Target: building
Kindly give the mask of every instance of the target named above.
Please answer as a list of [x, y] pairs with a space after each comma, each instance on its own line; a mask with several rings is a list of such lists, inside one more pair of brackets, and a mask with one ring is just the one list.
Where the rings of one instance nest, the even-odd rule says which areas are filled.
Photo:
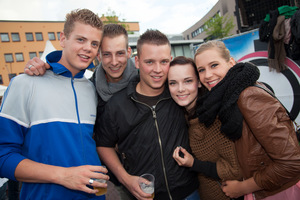
[[211, 10], [201, 19], [192, 26], [183, 32], [183, 36], [185, 40], [204, 39], [204, 40], [209, 36], [205, 33], [204, 29], [204, 25], [208, 20], [212, 19], [215, 15], [226, 16], [228, 19], [233, 18], [234, 27], [230, 33], [230, 35], [241, 33], [255, 29], [259, 27], [260, 23], [266, 16], [269, 11], [274, 10], [281, 6], [285, 5], [292, 6], [299, 6], [299, 0], [219, 0]]
[[[188, 29], [183, 32], [183, 35], [184, 39], [188, 40], [201, 39], [205, 39], [209, 36], [205, 33], [204, 29], [205, 23], [216, 15], [225, 16], [233, 16], [235, 11], [235, 0], [219, 0], [207, 14], [201, 19]], [[235, 25], [235, 27], [237, 27], [237, 21], [235, 18], [233, 22]], [[230, 32], [232, 33], [230, 34], [236, 34], [236, 28]]]
[[[55, 49], [61, 50], [59, 42], [60, 37], [60, 33], [63, 29], [64, 21], [18, 21], [0, 20], [0, 85], [8, 86], [11, 78], [24, 72], [25, 65], [31, 58], [36, 57], [41, 57], [45, 48], [47, 41], [50, 41]], [[119, 23], [124, 24], [129, 32], [135, 34], [139, 32], [139, 22], [121, 22]], [[104, 22], [108, 20], [102, 16], [101, 18]]]
[[[202, 39], [196, 40], [185, 40], [182, 35], [183, 34], [167, 34], [167, 36], [170, 42], [171, 46], [171, 54], [173, 57], [173, 58], [177, 56], [184, 56], [188, 57], [193, 58], [194, 54], [193, 51], [194, 53], [193, 47], [202, 43], [203, 43], [203, 40]], [[136, 47], [138, 38], [139, 38], [139, 35], [129, 35], [129, 45], [131, 48], [133, 53], [132, 56], [135, 56], [137, 51]]]
[[[61, 50], [59, 39], [60, 33], [63, 29], [64, 21], [0, 21], [0, 33], [1, 39], [0, 44], [0, 85], [8, 86], [9, 82], [15, 76], [23, 73], [25, 65], [31, 58], [45, 56], [43, 53], [49, 42], [54, 49]], [[173, 57], [180, 56], [193, 57], [193, 47], [203, 42], [203, 39], [185, 40], [181, 34], [167, 35], [167, 36], [171, 44], [171, 53]], [[132, 49], [133, 57], [136, 53], [136, 46], [139, 35], [139, 22], [121, 22], [119, 23], [124, 24], [129, 34], [129, 45]], [[104, 22], [108, 20], [105, 16], [100, 17]], [[118, 22], [118, 18], [109, 21]]]
[[64, 22], [50, 22], [16, 21], [0, 21], [0, 34], [1, 38], [0, 53], [0, 84], [8, 86], [10, 79], [19, 74], [24, 72], [24, 68], [26, 63], [32, 58], [37, 56], [40, 57], [43, 53], [45, 46], [47, 40], [50, 40], [53, 45], [56, 49], [61, 49], [59, 43], [59, 35], [63, 28]]

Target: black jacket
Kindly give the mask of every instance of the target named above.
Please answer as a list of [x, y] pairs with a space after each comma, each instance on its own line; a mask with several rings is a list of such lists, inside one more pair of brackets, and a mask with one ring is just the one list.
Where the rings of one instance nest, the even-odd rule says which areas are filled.
[[104, 107], [103, 113], [97, 113], [97, 119], [95, 129], [95, 138], [98, 146], [109, 147], [114, 147], [118, 143], [118, 149], [122, 157], [124, 167], [129, 174], [138, 176], [144, 173], [152, 173], [155, 177], [155, 199], [171, 199], [170, 194], [173, 200], [181, 200], [190, 194], [198, 188], [198, 184], [197, 175], [187, 168], [178, 166], [172, 155], [174, 150], [177, 146], [181, 146], [189, 150], [188, 132], [183, 110], [172, 100], [167, 87], [154, 108], [136, 100], [136, 86], [139, 80], [137, 77], [123, 90], [115, 94], [107, 103]]

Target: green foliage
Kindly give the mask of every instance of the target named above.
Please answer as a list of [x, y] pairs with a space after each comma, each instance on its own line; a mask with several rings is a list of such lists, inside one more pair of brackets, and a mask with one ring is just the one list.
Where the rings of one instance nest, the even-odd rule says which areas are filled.
[[212, 39], [218, 39], [222, 38], [227, 37], [229, 36], [229, 32], [234, 28], [233, 18], [232, 17], [228, 19], [228, 17], [226, 16], [221, 16], [218, 14], [217, 14], [209, 20], [204, 24], [204, 30], [208, 36], [207, 40]]
[[[103, 21], [104, 24], [108, 24], [112, 23], [115, 24], [119, 24], [123, 26], [128, 32], [129, 29], [129, 25], [125, 25], [127, 24], [121, 22], [120, 20], [119, 22], [119, 16], [117, 16], [116, 12], [112, 10], [109, 7], [107, 13], [106, 11], [105, 17], [107, 20], [108, 21]], [[123, 19], [123, 22], [125, 22], [125, 19]], [[102, 16], [104, 16], [103, 14]]]

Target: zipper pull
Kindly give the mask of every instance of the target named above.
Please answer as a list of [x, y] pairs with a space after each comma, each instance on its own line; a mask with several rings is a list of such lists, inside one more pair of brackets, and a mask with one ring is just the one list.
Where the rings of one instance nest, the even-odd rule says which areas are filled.
[[121, 154], [124, 161], [126, 159], [126, 155], [123, 151], [122, 154]]
[[153, 118], [156, 119], [156, 113], [154, 109], [152, 109]]

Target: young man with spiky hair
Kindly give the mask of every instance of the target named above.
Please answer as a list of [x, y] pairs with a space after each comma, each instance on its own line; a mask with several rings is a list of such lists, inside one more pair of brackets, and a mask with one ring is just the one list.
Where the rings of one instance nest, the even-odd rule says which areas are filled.
[[[96, 88], [98, 96], [98, 112], [100, 113], [102, 108], [105, 104], [111, 97], [115, 93], [125, 88], [128, 84], [130, 80], [138, 74], [138, 70], [137, 70], [133, 61], [131, 58], [131, 49], [128, 44], [128, 34], [126, 30], [122, 25], [116, 24], [106, 24], [103, 29], [103, 37], [99, 51], [98, 58], [101, 62], [97, 67], [90, 80], [93, 82]], [[25, 73], [29, 75], [43, 75], [50, 66], [42, 61], [42, 60], [36, 57], [29, 61], [26, 65], [25, 69]], [[114, 183], [120, 195], [121, 199], [123, 199], [124, 193], [123, 191], [119, 189], [120, 184], [117, 180], [113, 175], [114, 174], [109, 173], [110, 177], [110, 181]], [[29, 71], [28, 67], [32, 66]]]
[[[173, 101], [166, 86], [166, 82], [170, 61], [172, 60], [170, 43], [168, 39], [164, 34], [157, 30], [149, 30], [141, 35], [137, 43], [137, 55], [135, 58], [135, 64], [139, 71], [139, 75], [134, 78], [125, 89], [119, 92], [115, 93], [105, 105], [103, 111], [97, 113], [97, 118], [95, 128], [95, 139], [97, 143], [97, 149], [101, 159], [105, 162], [108, 167], [132, 195], [129, 194], [128, 199], [146, 199], [151, 197], [151, 194], [147, 194], [142, 191], [138, 184], [138, 177], [144, 173], [152, 173], [155, 177], [155, 199], [161, 199], [180, 200], [185, 199], [189, 200], [200, 199], [197, 192], [198, 184], [197, 175], [186, 168], [178, 166], [172, 157], [174, 149], [179, 146], [189, 149], [187, 126], [182, 109]], [[120, 161], [114, 149], [117, 144], [118, 150], [122, 157], [122, 164]]]
[[103, 32], [103, 24], [99, 17], [88, 9], [78, 9], [67, 14], [63, 32], [61, 33], [60, 42], [63, 50], [50, 53], [46, 59], [51, 67], [43, 77], [30, 77], [26, 75], [19, 75], [12, 80], [7, 90], [0, 109], [0, 176], [23, 182], [20, 199], [104, 199], [104, 196], [95, 196], [96, 190], [91, 187], [107, 187], [106, 184], [92, 181], [96, 178], [108, 179], [108, 175], [102, 174], [108, 172], [101, 165], [93, 138], [93, 131], [96, 115], [97, 98], [94, 86], [83, 75], [86, 68], [94, 67], [92, 62], [97, 55]]
[[91, 80], [95, 85], [97, 92], [100, 97], [99, 104], [103, 104], [109, 100], [113, 94], [127, 87], [129, 81], [138, 74], [137, 70], [134, 63], [131, 58], [131, 49], [128, 45], [128, 34], [126, 30], [122, 25], [114, 24], [106, 24], [104, 27], [102, 43], [101, 42], [99, 57], [98, 57], [101, 62], [93, 74]]
[[[134, 63], [131, 58], [131, 49], [128, 44], [128, 34], [126, 30], [122, 25], [114, 24], [107, 24], [104, 26], [103, 37], [102, 42], [100, 48], [99, 59], [101, 62], [96, 69], [91, 79], [95, 86], [99, 96], [98, 101], [98, 113], [102, 112], [103, 107], [110, 98], [117, 92], [125, 88], [128, 84], [130, 80], [138, 74], [138, 70], [136, 68]], [[110, 172], [108, 167], [110, 179], [110, 181], [115, 184], [115, 188], [118, 192], [121, 200], [123, 200], [127, 196], [121, 188], [121, 185], [115, 176]]]

